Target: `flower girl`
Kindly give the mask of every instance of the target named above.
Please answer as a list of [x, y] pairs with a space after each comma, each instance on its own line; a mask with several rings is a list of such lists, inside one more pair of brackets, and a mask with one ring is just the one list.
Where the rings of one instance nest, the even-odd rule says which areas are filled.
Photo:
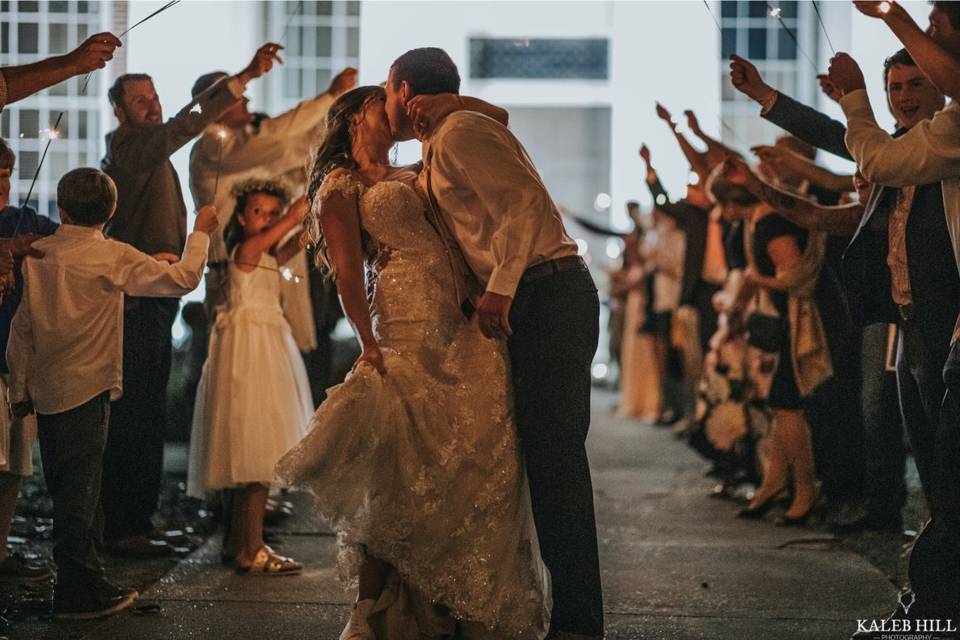
[[289, 197], [282, 184], [269, 180], [250, 180], [237, 185], [232, 192], [236, 199], [235, 212], [224, 233], [230, 257], [227, 306], [218, 313], [211, 334], [208, 356], [198, 388], [192, 430], [188, 485], [189, 494], [200, 498], [215, 490], [233, 489], [233, 507], [221, 557], [233, 563], [239, 571], [259, 575], [286, 575], [300, 573], [302, 564], [275, 553], [263, 541], [263, 517], [276, 462], [302, 439], [314, 409], [305, 367], [280, 305], [280, 278], [293, 275], [281, 266], [300, 250], [298, 235], [282, 246], [277, 246], [304, 218], [308, 207], [303, 197], [293, 202], [284, 213]]

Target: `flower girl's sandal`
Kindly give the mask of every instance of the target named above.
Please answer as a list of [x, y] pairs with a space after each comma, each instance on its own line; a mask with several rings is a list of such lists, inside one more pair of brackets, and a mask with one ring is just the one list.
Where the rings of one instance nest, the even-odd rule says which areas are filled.
[[237, 572], [244, 574], [263, 576], [273, 576], [296, 575], [301, 573], [303, 568], [302, 564], [290, 558], [275, 554], [268, 546], [263, 546], [258, 551], [253, 562], [249, 567], [237, 566]]

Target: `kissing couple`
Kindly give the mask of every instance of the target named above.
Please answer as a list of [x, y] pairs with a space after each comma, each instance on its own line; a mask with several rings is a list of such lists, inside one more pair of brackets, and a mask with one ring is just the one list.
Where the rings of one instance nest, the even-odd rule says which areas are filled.
[[[403, 54], [391, 66], [386, 86], [362, 86], [341, 95], [331, 107], [310, 177], [308, 236], [335, 282], [345, 311], [363, 350], [347, 381], [332, 389], [314, 416], [309, 434], [277, 464], [277, 476], [289, 485], [307, 488], [315, 497], [315, 508], [337, 533], [339, 577], [359, 590], [341, 640], [540, 639], [591, 639], [603, 637], [603, 614], [592, 487], [585, 445], [590, 419], [591, 362], [598, 342], [599, 306], [596, 287], [532, 161], [507, 126], [508, 113], [483, 101], [459, 95], [460, 77], [452, 58], [438, 48], [419, 48]], [[422, 162], [394, 167], [388, 155], [396, 142], [416, 138], [423, 142]]]

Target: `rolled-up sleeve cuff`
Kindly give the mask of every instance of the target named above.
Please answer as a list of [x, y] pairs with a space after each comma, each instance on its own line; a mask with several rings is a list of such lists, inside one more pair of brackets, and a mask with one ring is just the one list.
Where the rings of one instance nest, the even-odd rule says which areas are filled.
[[848, 93], [841, 98], [839, 103], [844, 113], [848, 118], [852, 115], [860, 114], [865, 111], [872, 112], [868, 94], [866, 90], [861, 89]]
[[510, 297], [514, 297], [521, 278], [523, 274], [524, 269], [509, 269], [505, 267], [496, 267], [492, 273], [487, 284], [486, 291], [488, 292]]

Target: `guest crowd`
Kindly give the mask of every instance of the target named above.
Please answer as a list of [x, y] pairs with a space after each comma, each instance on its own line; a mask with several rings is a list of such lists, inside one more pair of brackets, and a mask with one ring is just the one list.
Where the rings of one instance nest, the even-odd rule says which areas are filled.
[[[666, 192], [658, 176], [653, 152], [640, 148], [654, 205], [650, 224], [635, 203], [627, 204], [636, 230], [625, 237], [623, 264], [611, 281], [611, 333], [621, 373], [622, 415], [679, 426], [692, 447], [712, 461], [724, 496], [749, 483], [758, 487], [738, 517], [760, 520], [780, 501], [787, 505], [780, 524], [797, 527], [822, 514], [840, 529], [901, 530], [907, 448], [915, 460], [931, 517], [912, 548], [910, 579], [916, 602], [903, 617], [960, 618], [960, 301], [960, 29], [960, 2], [934, 2], [925, 31], [896, 3], [856, 2], [862, 12], [886, 22], [906, 47], [879, 62], [895, 132], [877, 127], [860, 67], [845, 53], [835, 56], [820, 85], [840, 105], [848, 121], [840, 123], [768, 85], [748, 59], [731, 56], [730, 82], [759, 105], [760, 115], [787, 132], [773, 144], [755, 147], [755, 163], [703, 132], [693, 112], [685, 112], [696, 146], [679, 131], [666, 108], [656, 106], [690, 164], [691, 184], [682, 198]], [[208, 72], [195, 81], [192, 100], [166, 121], [151, 76], [137, 73], [118, 76], [108, 95], [120, 126], [109, 134], [101, 168], [75, 168], [57, 186], [60, 224], [8, 201], [15, 154], [0, 140], [0, 346], [5, 354], [0, 382], [11, 412], [0, 419], [0, 575], [27, 579], [48, 578], [50, 569], [7, 554], [6, 542], [22, 476], [30, 475], [32, 442], [39, 439], [44, 474], [54, 505], [55, 614], [62, 619], [99, 617], [127, 608], [138, 595], [107, 580], [99, 559], [100, 550], [142, 558], [166, 553], [178, 540], [152, 525], [160, 489], [173, 323], [182, 297], [205, 279], [209, 353], [194, 412], [189, 489], [197, 497], [223, 491], [227, 526], [222, 559], [244, 572], [282, 574], [301, 571], [297, 561], [277, 555], [264, 542], [262, 521], [283, 506], [267, 497], [275, 457], [299, 441], [330, 377], [330, 332], [339, 312], [335, 294], [297, 238], [305, 212], [305, 161], [335, 97], [354, 86], [356, 71], [347, 68], [327, 91], [276, 117], [250, 113], [243, 90], [277, 63], [279, 45], [265, 44], [240, 73]], [[0, 107], [66, 79], [104, 67], [121, 41], [107, 33], [95, 35], [70, 55], [0, 71]], [[187, 208], [170, 155], [193, 140], [189, 179], [197, 221], [188, 236]], [[836, 175], [815, 163], [817, 149], [857, 162], [856, 175]]]
[[[242, 571], [269, 574], [300, 571], [299, 563], [275, 554], [263, 541], [263, 520], [288, 514], [288, 505], [267, 498], [276, 459], [299, 441], [332, 379], [330, 333], [340, 313], [333, 288], [301, 245], [298, 231], [307, 208], [303, 195], [310, 146], [322, 137], [326, 113], [335, 98], [355, 85], [356, 70], [344, 69], [325, 92], [276, 117], [250, 113], [243, 90], [279, 62], [280, 45], [267, 43], [240, 73], [210, 72], [196, 79], [191, 101], [166, 121], [151, 76], [134, 72], [117, 77], [107, 95], [120, 126], [108, 134], [101, 168], [75, 168], [62, 177], [57, 188], [59, 223], [8, 201], [16, 156], [0, 139], [0, 346], [5, 354], [0, 380], [4, 408], [0, 418], [0, 577], [24, 580], [49, 579], [50, 568], [6, 551], [21, 479], [32, 474], [32, 447], [38, 438], [45, 479], [54, 507], [55, 615], [58, 619], [97, 618], [130, 607], [138, 593], [114, 585], [105, 575], [98, 555], [103, 551], [129, 557], [160, 557], [185, 542], [182, 533], [156, 530], [153, 519], [161, 488], [172, 329], [181, 296], [198, 287], [207, 265], [205, 319], [190, 324], [198, 332], [209, 326], [209, 359], [198, 389], [192, 439], [190, 491], [203, 498], [222, 491], [226, 524], [224, 559]], [[110, 33], [95, 34], [72, 53], [25, 66], [0, 69], [0, 107], [77, 75], [102, 69], [122, 43]], [[187, 233], [187, 209], [170, 155], [195, 139], [190, 158], [190, 184], [197, 215], [192, 233]], [[254, 390], [232, 388], [233, 371], [245, 367]]]
[[[884, 21], [906, 47], [876, 63], [897, 128], [889, 133], [877, 126], [861, 69], [848, 54], [837, 54], [820, 80], [822, 90], [841, 107], [847, 122], [839, 122], [768, 85], [751, 62], [734, 54], [729, 61], [731, 85], [759, 104], [759, 116], [785, 130], [774, 144], [755, 146], [749, 159], [702, 132], [694, 112], [684, 113], [696, 146], [677, 128], [669, 112], [658, 103], [657, 114], [671, 128], [690, 166], [690, 185], [682, 198], [667, 193], [658, 178], [655, 157], [645, 145], [640, 149], [654, 206], [650, 218], [640, 217], [638, 203], [627, 203], [636, 229], [624, 238], [623, 266], [611, 274], [611, 352], [620, 365], [621, 415], [675, 427], [691, 446], [712, 462], [719, 497], [747, 497], [737, 517], [762, 521], [773, 506], [786, 507], [777, 524], [798, 527], [815, 518], [840, 530], [902, 530], [907, 453], [915, 460], [929, 517], [912, 548], [908, 573], [916, 604], [896, 612], [895, 617], [957, 619], [960, 615], [960, 393], [960, 115], [960, 2], [933, 2], [927, 30], [922, 28], [896, 3], [855, 2], [861, 13]], [[857, 163], [855, 175], [838, 175], [815, 163], [818, 149]]]

